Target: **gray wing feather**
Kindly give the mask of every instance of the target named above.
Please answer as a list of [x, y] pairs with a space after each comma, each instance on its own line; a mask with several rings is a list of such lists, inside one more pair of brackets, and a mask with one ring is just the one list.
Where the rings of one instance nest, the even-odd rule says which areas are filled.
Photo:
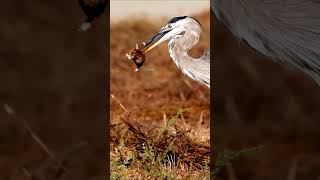
[[289, 63], [312, 76], [316, 82], [320, 85], [320, 1], [312, 0], [211, 0], [211, 8], [217, 18], [237, 37], [246, 41], [251, 46], [260, 52], [278, 61]]

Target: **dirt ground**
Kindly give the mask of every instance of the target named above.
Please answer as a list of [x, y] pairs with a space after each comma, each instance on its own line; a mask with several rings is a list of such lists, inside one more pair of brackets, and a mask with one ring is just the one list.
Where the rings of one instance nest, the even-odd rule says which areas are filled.
[[[104, 60], [107, 55], [106, 47], [105, 18], [101, 17], [95, 24], [91, 32], [85, 33], [78, 32], [77, 29], [85, 18], [76, 1], [61, 2], [55, 1], [42, 1], [38, 0], [23, 4], [19, 1], [14, 0], [1, 4], [0, 9], [0, 75], [1, 89], [0, 87], [0, 179], [10, 179], [14, 180], [23, 179], [105, 179], [105, 133], [106, 119], [104, 106], [105, 102], [105, 92], [106, 80], [105, 75], [106, 69]], [[7, 104], [15, 111], [15, 115], [8, 115], [2, 105]], [[35, 136], [41, 139], [45, 146], [41, 146], [25, 127], [30, 127]], [[46, 145], [49, 149], [49, 154], [44, 150]]]
[[320, 136], [319, 123], [320, 87], [305, 74], [294, 69], [274, 63], [265, 57], [261, 56], [233, 37], [229, 31], [220, 25], [210, 28], [216, 28], [217, 33], [213, 42], [215, 47], [214, 62], [214, 70], [215, 74], [214, 81], [214, 121], [215, 127], [211, 127], [215, 136], [215, 144], [218, 152], [226, 150], [238, 150], [249, 147], [264, 146], [259, 150], [244, 155], [230, 167], [223, 170], [220, 179], [268, 180], [299, 179], [316, 179], [320, 177], [320, 147], [319, 140]]

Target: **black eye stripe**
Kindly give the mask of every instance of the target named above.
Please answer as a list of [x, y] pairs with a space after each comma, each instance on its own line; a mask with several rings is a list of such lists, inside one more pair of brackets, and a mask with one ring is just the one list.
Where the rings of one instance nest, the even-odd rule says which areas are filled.
[[179, 17], [175, 17], [171, 19], [168, 23], [169, 24], [170, 23], [174, 23], [178, 21], [186, 18], [188, 16], [177, 16]]
[[[175, 17], [170, 20], [167, 24], [174, 23], [180, 20], [187, 18], [189, 16], [177, 16], [179, 17]], [[197, 23], [198, 21], [198, 23], [201, 27], [202, 29], [202, 26], [200, 22], [196, 19], [192, 17], [189, 17], [195, 20]]]

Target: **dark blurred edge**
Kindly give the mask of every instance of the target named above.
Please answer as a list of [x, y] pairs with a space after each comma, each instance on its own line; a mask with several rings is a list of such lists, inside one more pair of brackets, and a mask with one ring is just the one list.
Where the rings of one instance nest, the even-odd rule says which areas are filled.
[[210, 92], [210, 153], [211, 151], [210, 158], [210, 179], [213, 179], [213, 174], [212, 172], [214, 168], [215, 147], [214, 144], [214, 126], [215, 121], [214, 116], [214, 110], [215, 106], [214, 105], [215, 99], [215, 95], [214, 91], [215, 87], [214, 80], [213, 65], [214, 57], [213, 59], [214, 45], [214, 29], [216, 29], [212, 27], [216, 26], [214, 24], [214, 15], [212, 10], [210, 10], [210, 61], [211, 59], [210, 66], [210, 85], [211, 83]]
[[[110, 170], [109, 170], [109, 162], [110, 162], [109, 149], [110, 149], [110, 145], [109, 145], [109, 120], [111, 119], [109, 115], [109, 89], [110, 89], [109, 79], [110, 79], [110, 69], [109, 69], [109, 31], [110, 31], [110, 3], [107, 4], [106, 11], [103, 16], [96, 20], [100, 21], [103, 20], [103, 34], [101, 38], [103, 38], [103, 43], [100, 43], [97, 46], [99, 47], [103, 46], [103, 58], [99, 60], [100, 62], [103, 61], [103, 66], [98, 68], [103, 68], [103, 80], [98, 83], [103, 83], [103, 90], [100, 91], [100, 88], [102, 85], [98, 88], [101, 94], [98, 95], [98, 98], [94, 98], [92, 101], [99, 100], [103, 97], [103, 111], [107, 111], [102, 113], [106, 115], [106, 118], [104, 117], [98, 122], [100, 126], [96, 129], [96, 135], [103, 131], [103, 135], [96, 140], [99, 142], [99, 146], [102, 145], [104, 149], [104, 156], [106, 156], [106, 159], [104, 157], [100, 159], [92, 159], [96, 161], [93, 163], [100, 164], [103, 164], [103, 176], [105, 176], [104, 179], [109, 179]], [[3, 137], [7, 136], [2, 135], [7, 132], [6, 130], [2, 130], [1, 141], [2, 147], [1, 148], [3, 152], [3, 147], [7, 146], [11, 148], [12, 154], [16, 153], [16, 159], [11, 160], [10, 158], [14, 157], [12, 156], [9, 150], [7, 154], [3, 153], [1, 154], [2, 159], [5, 159], [5, 161], [11, 163], [6, 165], [1, 164], [2, 166], [7, 166], [7, 169], [3, 169], [0, 171], [0, 177], [6, 176], [8, 179], [12, 179], [11, 176], [15, 175], [15, 173], [21, 169], [11, 169], [12, 167], [19, 166], [23, 167], [28, 165], [24, 165], [31, 160], [34, 164], [39, 163], [35, 161], [38, 160], [39, 161], [44, 159], [51, 159], [46, 157], [46, 156], [36, 152], [43, 152], [41, 150], [33, 139], [30, 138], [28, 134], [23, 131], [23, 128], [21, 128], [19, 122], [17, 123], [14, 122], [14, 127], [19, 130], [19, 133], [21, 131], [21, 134], [12, 136], [12, 140], [9, 141], [3, 141]], [[53, 6], [52, 9], [45, 9], [42, 11], [41, 7], [43, 6], [46, 8], [48, 6], [46, 3], [41, 1], [33, 2], [34, 8], [39, 11], [31, 15], [27, 14], [29, 11], [24, 9], [30, 8], [32, 5], [25, 8], [24, 5], [16, 5], [19, 4], [12, 0], [12, 6], [11, 3], [8, 3], [9, 7], [14, 7], [22, 12], [17, 11], [11, 14], [12, 17], [12, 14], [16, 15], [17, 17], [21, 18], [20, 21], [22, 27], [27, 26], [29, 27], [29, 24], [31, 22], [35, 24], [39, 22], [40, 26], [48, 26], [48, 27], [54, 26], [54, 23], [57, 23], [60, 27], [52, 30], [52, 34], [55, 34], [57, 31], [64, 30], [70, 33], [73, 24], [71, 23], [65, 29], [61, 28], [63, 23], [67, 24], [66, 22], [54, 22], [54, 18], [56, 15], [54, 13], [57, 13], [58, 15], [64, 15], [65, 14], [69, 15], [65, 9], [69, 10], [68, 8], [72, 9], [70, 11], [80, 7], [77, 7], [78, 3], [75, 1], [72, 3], [63, 6], [61, 5], [61, 9], [55, 9], [57, 7]], [[5, 99], [7, 101], [1, 102], [1, 107], [2, 107], [2, 103], [9, 103], [10, 106], [12, 105], [13, 109], [17, 109], [17, 114], [22, 114], [21, 117], [27, 121], [29, 121], [33, 129], [34, 128], [37, 134], [39, 134], [40, 139], [44, 139], [45, 143], [51, 140], [51, 142], [55, 142], [51, 144], [47, 144], [54, 149], [58, 146], [58, 141], [63, 141], [64, 138], [70, 140], [66, 142], [72, 141], [65, 137], [60, 137], [65, 134], [60, 134], [60, 131], [57, 131], [57, 133], [52, 135], [53, 130], [55, 127], [50, 127], [50, 125], [46, 125], [46, 119], [43, 120], [41, 119], [42, 116], [36, 113], [37, 110], [32, 110], [30, 114], [34, 115], [34, 117], [39, 116], [39, 121], [33, 120], [37, 118], [31, 118], [28, 116], [25, 117], [23, 112], [21, 113], [22, 108], [19, 109], [18, 104], [20, 101], [14, 100], [20, 97], [17, 94], [16, 97], [6, 97], [6, 95], [1, 94], [2, 99]], [[43, 82], [42, 80], [35, 81], [30, 83], [31, 84], [29, 88], [24, 86], [25, 84], [23, 84], [20, 87], [24, 93], [27, 94], [28, 92], [35, 97], [40, 97], [37, 99], [39, 106], [36, 103], [32, 104], [32, 102], [26, 102], [30, 104], [29, 106], [37, 106], [40, 110], [37, 111], [42, 112], [42, 114], [48, 113], [47, 112], [55, 112], [53, 109], [52, 111], [45, 111], [43, 110], [45, 108], [43, 107], [46, 101], [59, 101], [59, 95], [55, 94], [54, 90], [51, 90], [50, 88], [56, 88], [54, 86], [48, 86], [46, 83], [45, 85], [39, 84]], [[47, 66], [50, 66], [46, 64], [44, 65], [36, 61], [31, 59], [29, 64], [32, 64], [32, 66], [22, 67], [23, 65], [27, 65], [28, 63], [24, 61], [14, 61], [15, 56], [16, 59], [22, 59], [25, 54], [19, 55], [19, 53], [14, 52], [16, 49], [10, 51], [5, 53], [9, 54], [7, 57], [2, 54], [6, 55], [4, 52], [9, 50], [3, 50], [3, 52], [0, 54], [7, 58], [0, 57], [4, 59], [10, 59], [14, 66], [12, 67], [21, 66], [21, 69], [13, 68], [8, 70], [8, 72], [15, 70], [15, 71], [21, 70], [28, 70], [24, 75], [25, 77], [29, 77], [28, 75], [31, 73], [37, 74], [37, 71], [44, 72], [45, 76], [50, 76], [48, 74], [53, 73], [51, 71], [46, 72], [47, 70], [46, 68], [50, 69]], [[44, 49], [49, 52], [58, 53], [56, 52], [63, 48], [58, 48], [58, 50], [54, 49], [56, 47], [62, 46], [61, 44], [65, 43], [65, 42], [60, 42], [59, 44], [57, 43], [50, 46], [50, 37], [48, 37], [49, 40], [47, 40], [49, 45], [43, 45], [43, 47], [54, 47], [52, 49]], [[25, 53], [27, 55], [31, 54], [35, 57], [40, 55], [37, 54], [37, 52], [40, 52], [42, 49], [31, 49], [32, 43], [39, 43], [37, 42], [38, 39], [35, 38], [34, 42], [30, 42], [30, 52]], [[25, 38], [26, 34], [19, 35], [19, 32], [27, 33], [29, 29], [26, 28], [21, 28], [21, 31], [13, 32], [13, 35], [17, 34], [17, 37], [22, 37], [21, 39]], [[5, 123], [10, 119], [7, 114], [3, 113], [3, 110], [0, 113], [2, 113], [1, 116], [2, 123]], [[72, 127], [72, 125], [64, 127], [62, 126], [57, 128], [59, 128], [67, 132], [71, 130], [67, 128]], [[59, 149], [61, 151], [66, 149], [73, 145], [73, 144], [65, 144], [65, 147], [62, 147]], [[89, 160], [83, 162], [83, 164], [88, 165], [84, 167], [90, 166], [91, 164], [94, 164]], [[74, 40], [73, 38], [68, 39], [69, 37], [67, 35], [71, 35], [66, 33], [66, 37], [64, 37], [66, 42]], [[7, 143], [14, 142], [15, 140], [19, 140], [19, 142], [16, 142], [16, 144], [19, 144], [14, 146], [13, 145], [7, 145]], [[44, 69], [37, 69], [35, 70], [31, 68], [37, 67], [41, 65], [45, 67]], [[93, 104], [94, 106], [96, 102], [89, 104], [81, 104], [81, 107], [86, 106], [88, 107]], [[95, 136], [91, 134], [87, 135], [86, 141], [91, 140], [92, 136]], [[52, 136], [52, 137], [57, 136], [55, 137], [58, 140], [55, 141], [45, 136]], [[33, 160], [33, 156], [30, 155], [38, 155], [40, 158]], [[97, 154], [100, 147], [91, 148], [94, 149]], [[96, 173], [99, 169], [95, 167], [92, 167], [93, 170]], [[13, 43], [12, 47], [19, 47], [16, 45], [19, 42]], [[42, 122], [42, 126], [35, 127], [39, 122]], [[45, 55], [43, 60], [45, 62], [46, 58], [50, 57], [50, 54], [48, 54], [48, 57]], [[41, 16], [37, 14], [48, 12], [49, 15], [43, 14]], [[101, 174], [93, 174], [97, 176], [97, 178], [101, 178]], [[13, 149], [21, 146], [26, 149]], [[24, 24], [21, 19], [29, 21]], [[75, 77], [64, 77], [65, 79], [71, 79]], [[81, 160], [81, 156], [76, 157], [78, 161], [80, 159]], [[52, 95], [52, 97], [48, 97], [48, 99], [45, 99], [46, 96]], [[61, 72], [57, 72], [57, 74], [63, 74], [63, 70]], [[44, 35], [44, 32], [39, 33], [41, 38], [41, 35]], [[62, 154], [61, 152], [57, 152], [58, 156]], [[66, 21], [72, 18], [71, 17], [66, 18]], [[15, 132], [12, 130], [8, 131], [8, 134], [11, 134], [10, 131]], [[22, 155], [26, 154], [26, 157], [20, 157]], [[56, 4], [52, 3], [53, 5], [57, 5], [58, 8], [59, 3]], [[30, 20], [28, 18], [34, 18], [35, 20]], [[62, 53], [65, 53], [66, 51], [61, 50]], [[78, 112], [75, 111], [78, 109], [74, 110], [76, 115]], [[87, 72], [85, 71], [83, 73], [84, 74], [92, 71]], [[98, 108], [93, 106], [94, 108], [99, 109], [102, 107]], [[47, 82], [49, 85], [51, 82], [50, 81]], [[44, 165], [38, 166], [42, 168]], [[82, 17], [79, 16], [79, 21]], [[74, 69], [77, 69], [77, 66], [74, 67]], [[12, 94], [8, 93], [9, 95], [14, 96]], [[82, 32], [75, 32], [75, 33], [82, 33]], [[7, 12], [4, 12], [4, 16]], [[49, 17], [53, 19], [47, 19]], [[24, 95], [20, 95], [22, 98]], [[12, 103], [16, 101], [18, 103]], [[76, 103], [82, 102], [82, 101], [76, 102]], [[25, 107], [22, 104], [21, 107]], [[42, 129], [40, 127], [46, 127]], [[92, 129], [88, 128], [88, 131]], [[52, 131], [44, 132], [48, 130]], [[90, 174], [84, 174], [89, 176]], [[84, 175], [83, 178], [87, 178]], [[19, 179], [14, 177], [13, 179]], [[8, 45], [9, 49], [11, 46]], [[84, 36], [88, 35], [86, 34], [83, 35]], [[77, 56], [74, 57], [75, 60]], [[88, 68], [93, 66], [88, 66]], [[54, 124], [55, 122], [50, 122]], [[32, 63], [37, 64], [33, 65]], [[53, 85], [55, 82], [52, 82]], [[85, 131], [82, 132], [85, 134]], [[28, 154], [30, 157], [27, 157]], [[80, 175], [82, 172], [79, 172]], [[70, 4], [72, 5], [70, 8]], [[72, 88], [68, 88], [73, 90]], [[39, 3], [40, 5], [36, 4]], [[6, 22], [2, 23], [5, 24]], [[24, 80], [27, 81], [28, 79]], [[5, 86], [2, 84], [3, 87]], [[91, 170], [90, 168], [88, 171]], [[0, 27], [3, 28], [3, 26]], [[24, 45], [23, 43], [20, 43]], [[10, 85], [7, 85], [9, 87]], [[72, 132], [69, 133], [72, 134]], [[75, 134], [77, 133], [73, 132]], [[94, 142], [92, 142], [92, 145]], [[13, 148], [10, 147], [13, 146]], [[19, 161], [18, 158], [20, 158]], [[79, 167], [74, 168], [75, 169]], [[107, 170], [104, 169], [107, 168]], [[18, 174], [19, 175], [23, 173]]]
[[104, 68], [106, 69], [104, 77], [105, 76], [106, 77], [105, 86], [105, 103], [106, 117], [104, 121], [103, 125], [106, 129], [105, 133], [106, 137], [104, 140], [106, 153], [106, 178], [107, 180], [110, 176], [110, 145], [109, 141], [110, 137], [110, 91], [110, 1], [108, 1], [107, 6], [105, 10], [106, 17], [105, 34], [106, 40], [105, 45], [106, 53], [106, 57], [104, 60], [105, 64]]

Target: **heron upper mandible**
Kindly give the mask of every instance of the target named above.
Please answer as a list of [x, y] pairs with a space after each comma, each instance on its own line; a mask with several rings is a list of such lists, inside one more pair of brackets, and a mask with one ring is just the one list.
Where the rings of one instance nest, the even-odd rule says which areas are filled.
[[[211, 5], [211, 9], [216, 17], [220, 21], [236, 36], [247, 43], [259, 52], [271, 58], [276, 62], [282, 62], [290, 64], [308, 74], [320, 85], [320, 1], [308, 0], [285, 0], [281, 1], [277, 0], [210, 0]], [[203, 56], [197, 59], [190, 57], [187, 52], [197, 43], [202, 29], [200, 23], [193, 18], [186, 16], [180, 16], [172, 19], [153, 37], [146, 43], [144, 49], [145, 53], [165, 40], [169, 40], [168, 46], [170, 55], [177, 66], [185, 74], [192, 78], [205, 84], [210, 88], [210, 51], [207, 49]]]

